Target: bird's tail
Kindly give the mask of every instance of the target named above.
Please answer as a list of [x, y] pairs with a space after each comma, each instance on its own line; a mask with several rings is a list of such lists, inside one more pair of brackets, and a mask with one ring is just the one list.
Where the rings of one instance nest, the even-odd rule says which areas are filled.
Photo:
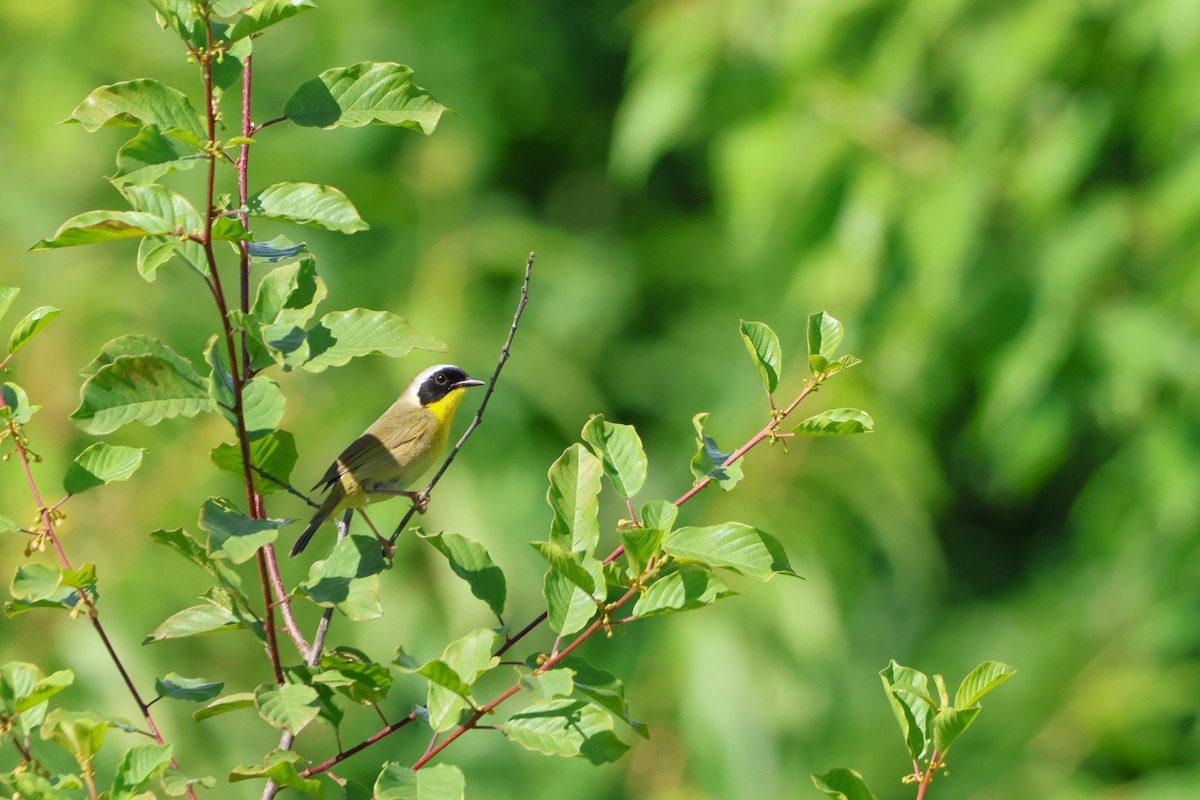
[[290, 552], [290, 556], [294, 557], [304, 550], [319, 527], [333, 515], [344, 497], [344, 491], [340, 483], [333, 483], [329, 493], [304, 530], [294, 544]]

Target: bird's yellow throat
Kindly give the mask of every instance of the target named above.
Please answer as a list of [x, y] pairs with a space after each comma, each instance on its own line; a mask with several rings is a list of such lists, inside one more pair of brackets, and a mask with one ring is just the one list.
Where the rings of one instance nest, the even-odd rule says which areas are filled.
[[453, 389], [440, 399], [426, 406], [426, 408], [435, 414], [440, 424], [444, 425], [452, 418], [465, 393], [466, 387]]

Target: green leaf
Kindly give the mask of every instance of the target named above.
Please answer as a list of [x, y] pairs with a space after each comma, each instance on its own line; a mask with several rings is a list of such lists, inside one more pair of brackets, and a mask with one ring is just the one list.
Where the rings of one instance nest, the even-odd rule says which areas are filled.
[[547, 603], [549, 623], [554, 630], [562, 635], [568, 635], [582, 629], [598, 612], [597, 601], [604, 598], [606, 585], [600, 561], [585, 553], [568, 553], [552, 542], [534, 542], [534, 546], [550, 565], [543, 582], [543, 593]]
[[[496, 631], [489, 629], [479, 629], [450, 643], [438, 660], [451, 670], [465, 686], [466, 690], [437, 682], [431, 678], [427, 701], [430, 726], [437, 732], [448, 730], [456, 725], [462, 712], [472, 706], [468, 692], [479, 677], [499, 664], [500, 659], [493, 655], [500, 638]], [[420, 674], [430, 678], [428, 674], [419, 670]]]
[[64, 490], [69, 494], [78, 494], [93, 488], [109, 483], [128, 479], [141, 465], [146, 449], [111, 445], [101, 442], [88, 446], [69, 466], [63, 481]]
[[6, 382], [0, 386], [0, 397], [3, 401], [3, 406], [0, 406], [0, 418], [22, 424], [26, 423], [41, 406], [31, 404], [27, 395], [23, 388], [14, 383]]
[[506, 583], [504, 575], [481, 544], [451, 531], [421, 537], [447, 558], [453, 572], [468, 583], [473, 595], [488, 604], [492, 612], [498, 616], [502, 614], [506, 597]]
[[251, 559], [260, 548], [275, 541], [277, 537], [277, 530], [291, 520], [252, 519], [245, 515], [230, 501], [223, 498], [209, 497], [202, 506], [198, 526], [209, 533], [208, 553], [215, 558], [225, 558], [236, 565]]
[[678, 507], [669, 501], [661, 500], [644, 502], [641, 511], [641, 523], [647, 528], [658, 529], [668, 533], [673, 529], [678, 513]]
[[644, 572], [651, 559], [655, 557], [662, 551], [662, 547], [666, 534], [663, 530], [652, 528], [631, 528], [619, 530], [619, 534], [626, 556], [629, 561], [629, 577], [636, 577]]
[[727, 453], [720, 450], [715, 439], [704, 434], [704, 426], [709, 416], [709, 412], [700, 412], [693, 416], [693, 424], [697, 432], [697, 451], [691, 462], [691, 470], [697, 483], [707, 478], [714, 479], [723, 490], [730, 491], [744, 476], [740, 460], [726, 465], [725, 462], [732, 456], [733, 450]]
[[675, 530], [667, 538], [664, 547], [667, 553], [679, 559], [730, 569], [753, 579], [764, 581], [776, 574], [796, 575], [789, 563], [781, 543], [774, 537], [756, 528], [735, 522], [728, 522], [720, 525], [704, 527], [686, 527]]
[[151, 185], [164, 175], [192, 168], [206, 159], [202, 152], [192, 147], [181, 146], [178, 140], [167, 137], [155, 124], [143, 128], [131, 139], [119, 149], [116, 158], [117, 171], [111, 178], [115, 184]]
[[234, 41], [257, 34], [269, 27], [285, 20], [302, 12], [317, 7], [309, 0], [260, 0], [247, 9], [227, 33], [228, 40]]
[[151, 79], [138, 79], [99, 87], [86, 97], [73, 111], [69, 120], [77, 122], [90, 132], [105, 126], [116, 125], [141, 127], [154, 124], [168, 135], [176, 137], [199, 147], [207, 138], [200, 116], [186, 96], [177, 90]]
[[349, 234], [369, 228], [348, 198], [339, 190], [331, 186], [309, 183], [277, 183], [246, 199], [246, 210], [249, 215], [292, 222], [308, 226]]
[[551, 540], [550, 542], [532, 542], [531, 544], [548, 563], [552, 571], [560, 574], [570, 582], [592, 597], [599, 599], [604, 585], [603, 580], [596, 581], [594, 570], [589, 562], [597, 561], [587, 553], [567, 551]]
[[748, 322], [741, 320], [739, 329], [742, 339], [768, 394], [773, 394], [777, 387], [781, 374], [781, 363], [782, 357], [779, 339], [772, 329], [762, 322]]
[[603, 415], [594, 415], [584, 427], [581, 435], [598, 457], [602, 459], [604, 471], [618, 493], [627, 498], [633, 497], [642, 487], [646, 478], [647, 460], [640, 438], [633, 426], [607, 422]]
[[542, 703], [549, 702], [561, 697], [568, 697], [574, 692], [573, 670], [565, 668], [555, 668], [542, 673], [535, 672], [522, 675], [520, 679], [521, 686], [531, 697], [535, 702]]
[[876, 800], [860, 774], [852, 769], [838, 768], [820, 775], [814, 774], [810, 776], [816, 788], [837, 800]]
[[61, 313], [61, 309], [48, 306], [42, 306], [33, 310], [20, 321], [14, 329], [9, 339], [8, 348], [9, 353], [16, 353], [57, 316]]
[[33, 252], [150, 236], [159, 236], [171, 233], [173, 225], [160, 217], [144, 212], [132, 211], [96, 210], [77, 215], [62, 224], [51, 239], [39, 241], [29, 248], [29, 252]]
[[263, 325], [297, 327], [306, 325], [315, 313], [317, 305], [325, 298], [327, 291], [324, 283], [317, 273], [315, 260], [310, 256], [305, 256], [296, 262], [280, 266], [272, 270], [260, 281], [251, 311], [255, 318]]
[[171, 672], [161, 678], [157, 678], [155, 683], [157, 695], [161, 697], [192, 702], [206, 702], [219, 695], [224, 686], [224, 681], [212, 681], [202, 678], [187, 678]]
[[44, 739], [54, 741], [74, 757], [80, 765], [90, 764], [103, 742], [108, 729], [113, 723], [94, 712], [73, 712], [62, 709], [54, 709], [47, 714], [40, 733]]
[[312, 354], [310, 360], [302, 365], [309, 372], [320, 372], [328, 367], [345, 365], [353, 358], [379, 353], [394, 358], [406, 355], [414, 349], [443, 353], [447, 348], [444, 344], [428, 337], [421, 336], [407, 321], [389, 312], [354, 309], [326, 314], [316, 326], [307, 333]]
[[[275, 430], [263, 437], [253, 440], [250, 444], [251, 464], [281, 482], [288, 482], [298, 458], [294, 436], [289, 431]], [[243, 466], [240, 447], [235, 444], [222, 443], [210, 452], [210, 459], [219, 469], [241, 477], [243, 473]], [[274, 481], [253, 473], [254, 488], [263, 496], [286, 489]]]
[[148, 237], [140, 240], [136, 263], [139, 274], [148, 282], [156, 281], [158, 271], [175, 257], [184, 242], [177, 238], [161, 240], [154, 237]]
[[255, 707], [255, 698], [252, 692], [241, 692], [217, 698], [204, 707], [193, 712], [192, 716], [196, 722], [246, 708]]
[[301, 85], [285, 104], [284, 113], [296, 125], [308, 127], [358, 127], [369, 124], [392, 125], [432, 134], [445, 108], [426, 91], [412, 83], [412, 68], [394, 63], [364, 62], [349, 67], [329, 69]]
[[547, 755], [564, 756], [581, 756], [596, 765], [613, 762], [629, 748], [614, 735], [612, 717], [593, 704], [577, 699], [564, 699], [547, 704], [536, 705], [514, 715], [505, 723], [502, 729], [506, 737], [532, 751]]
[[245, 628], [245, 624], [229, 610], [213, 604], [204, 604], [184, 609], [169, 617], [141, 642], [147, 644], [173, 639], [183, 638]]
[[810, 356], [819, 356], [827, 362], [832, 361], [843, 336], [842, 323], [823, 311], [808, 316], [808, 348]]
[[214, 778], [205, 776], [197, 778], [188, 776], [169, 766], [160, 777], [164, 790], [168, 796], [177, 797], [185, 795], [189, 787], [200, 786], [210, 790], [215, 787], [216, 782]]
[[935, 705], [928, 693], [929, 680], [925, 674], [892, 661], [879, 673], [887, 696], [904, 738], [912, 760], [919, 760], [929, 754], [933, 738], [933, 722]]
[[97, 598], [95, 571], [94, 565], [87, 564], [76, 570], [67, 570], [34, 563], [19, 565], [9, 590], [15, 599], [5, 604], [5, 613], [11, 617], [38, 608], [58, 609], [73, 612], [82, 604], [84, 592], [95, 602]]
[[1014, 668], [997, 661], [987, 661], [980, 664], [969, 673], [957, 689], [953, 706], [961, 711], [977, 704], [983, 696], [1017, 672]]
[[859, 433], [874, 432], [874, 422], [868, 413], [857, 409], [842, 408], [826, 410], [804, 420], [793, 429], [794, 434], [814, 436], [843, 435]]
[[310, 568], [307, 580], [300, 585], [300, 589], [310, 600], [324, 607], [334, 607], [353, 620], [375, 619], [383, 615], [379, 597], [380, 585], [379, 574], [386, 566], [379, 543], [374, 536], [350, 535], [336, 543], [328, 558], [314, 562]]
[[[263, 375], [257, 375], [243, 389], [243, 412], [247, 438], [253, 441], [266, 437], [275, 431], [282, 420], [285, 409], [286, 400], [284, 394], [275, 381]], [[225, 413], [222, 408], [223, 413], [232, 424], [236, 422], [231, 413]]]
[[208, 554], [207, 549], [182, 529], [156, 530], [150, 534], [152, 541], [169, 547], [219, 580], [228, 589], [237, 596], [244, 607], [249, 607], [249, 602], [241, 590], [241, 579], [230, 563], [222, 558], [215, 559]]
[[639, 618], [662, 614], [676, 613], [701, 608], [723, 598], [734, 594], [718, 576], [704, 569], [693, 567], [667, 573], [653, 581], [643, 592], [634, 607], [632, 615]]
[[72, 670], [59, 670], [46, 677], [37, 665], [23, 662], [9, 662], [0, 667], [0, 710], [4, 711], [6, 717], [11, 717], [43, 703], [72, 684], [75, 676]]
[[373, 661], [364, 653], [353, 648], [342, 646], [321, 655], [319, 666], [328, 672], [336, 672], [344, 681], [335, 684], [325, 681], [354, 702], [362, 704], [369, 704], [381, 702], [387, 697], [393, 682], [391, 674], [386, 667]]
[[646, 725], [633, 719], [630, 715], [623, 682], [607, 671], [595, 667], [577, 657], [572, 656], [560, 662], [560, 666], [569, 668], [575, 673], [574, 680], [576, 691], [630, 726], [634, 732], [644, 739], [649, 739], [649, 733]]
[[547, 500], [553, 512], [551, 527], [551, 539], [565, 549], [592, 553], [599, 540], [599, 496], [602, 471], [601, 461], [580, 444], [573, 444], [566, 449], [550, 468], [548, 474], [550, 484], [547, 494]]
[[62, 586], [62, 568], [36, 563], [26, 563], [18, 566], [11, 583], [10, 590], [13, 597], [20, 600], [31, 601], [45, 600], [54, 596], [59, 593]]
[[933, 721], [933, 746], [942, 758], [958, 738], [974, 720], [982, 708], [977, 705], [964, 709], [945, 707], [938, 710]]
[[185, 359], [160, 340], [143, 334], [129, 334], [112, 339], [102, 346], [100, 354], [81, 370], [80, 375], [90, 377], [99, 373], [102, 368], [113, 363], [120, 356], [154, 355], [165, 360], [176, 360], [182, 365], [191, 366], [191, 362]]
[[19, 287], [0, 287], [0, 318], [3, 318], [20, 292]]
[[303, 729], [317, 716], [319, 709], [317, 692], [310, 686], [299, 684], [285, 684], [281, 686], [274, 684], [264, 684], [254, 691], [255, 703], [259, 710], [259, 716], [274, 727], [296, 733]]
[[385, 762], [381, 771], [374, 785], [373, 794], [376, 800], [463, 800], [465, 796], [465, 778], [459, 768], [449, 764], [441, 764], [415, 771], [394, 762]]
[[213, 408], [206, 381], [195, 371], [190, 362], [161, 345], [171, 353], [169, 357], [150, 354], [118, 356], [85, 380], [81, 392], [81, 404], [70, 416], [84, 431], [96, 435], [107, 434], [134, 420], [151, 426], [165, 419], [182, 415], [190, 417]]
[[290, 750], [278, 750], [268, 753], [262, 764], [249, 766], [239, 765], [232, 770], [228, 781], [233, 782], [256, 779], [270, 779], [278, 786], [293, 788], [311, 797], [320, 798], [324, 796], [323, 787], [319, 778], [301, 778], [296, 766], [303, 761], [302, 755]]
[[146, 743], [132, 746], [125, 754], [118, 766], [114, 782], [114, 787], [110, 795], [110, 800], [131, 800], [138, 793], [142, 791], [151, 780], [163, 773], [169, 765], [173, 749], [171, 744]]

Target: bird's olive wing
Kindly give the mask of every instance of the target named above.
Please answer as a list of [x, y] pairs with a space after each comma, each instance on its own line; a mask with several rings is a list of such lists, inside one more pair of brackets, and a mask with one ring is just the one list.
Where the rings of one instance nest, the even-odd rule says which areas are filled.
[[359, 476], [373, 475], [382, 480], [386, 476], [399, 471], [402, 465], [411, 460], [414, 454], [405, 451], [424, 438], [431, 438], [437, 426], [437, 419], [431, 412], [411, 414], [403, 423], [397, 424], [381, 419], [369, 427], [367, 431], [346, 448], [338, 458], [329, 468], [317, 486], [335, 483], [340, 476], [349, 473]]

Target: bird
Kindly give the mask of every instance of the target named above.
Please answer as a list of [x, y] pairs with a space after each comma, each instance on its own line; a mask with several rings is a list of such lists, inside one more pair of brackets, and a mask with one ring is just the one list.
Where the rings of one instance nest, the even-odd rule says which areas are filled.
[[458, 366], [443, 364], [427, 368], [417, 375], [392, 405], [337, 457], [312, 490], [327, 489], [328, 494], [292, 547], [290, 557], [303, 551], [319, 527], [332, 516], [346, 509], [360, 509], [368, 503], [390, 496], [403, 495], [412, 499], [420, 511], [424, 511], [424, 500], [418, 492], [407, 491], [408, 487], [433, 465], [445, 446], [455, 412], [468, 388], [484, 385], [483, 381], [471, 378]]

